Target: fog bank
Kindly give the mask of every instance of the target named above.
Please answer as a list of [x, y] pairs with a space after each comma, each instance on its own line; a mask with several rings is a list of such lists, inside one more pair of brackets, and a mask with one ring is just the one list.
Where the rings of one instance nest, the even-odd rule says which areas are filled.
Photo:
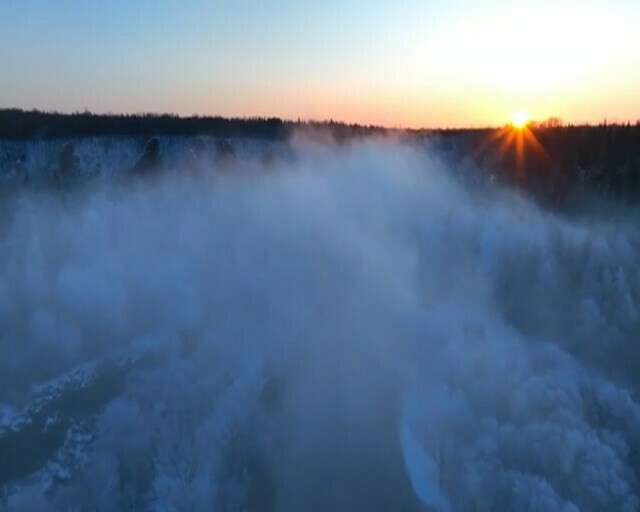
[[105, 510], [145, 509], [156, 510], [439, 510], [633, 511], [640, 509], [640, 405], [638, 401], [640, 358], [640, 230], [636, 213], [568, 219], [539, 208], [522, 196], [463, 178], [423, 147], [385, 140], [341, 144], [295, 141], [289, 156], [268, 165], [238, 159], [222, 171], [185, 172], [185, 161], [169, 163], [167, 172], [152, 179], [94, 183], [80, 190], [22, 191], [13, 195], [0, 223], [0, 399], [6, 419], [28, 400], [34, 385], [111, 354], [151, 346], [158, 354], [152, 363], [129, 372], [124, 389], [93, 417], [91, 440], [44, 496], [39, 475], [11, 482], [7, 510], [87, 508]]

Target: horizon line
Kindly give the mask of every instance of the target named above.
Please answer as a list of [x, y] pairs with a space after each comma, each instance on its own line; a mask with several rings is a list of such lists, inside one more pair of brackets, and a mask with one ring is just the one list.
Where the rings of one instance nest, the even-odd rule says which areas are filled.
[[[513, 124], [507, 121], [500, 125], [477, 125], [441, 126], [425, 126], [417, 127], [397, 126], [369, 123], [368, 124], [331, 118], [327, 119], [307, 118], [290, 118], [273, 115], [228, 116], [217, 114], [202, 114], [198, 113], [184, 114], [166, 111], [126, 111], [116, 112], [110, 111], [98, 112], [87, 109], [68, 111], [63, 110], [17, 107], [6, 107], [0, 106], [0, 112], [16, 112], [48, 115], [71, 116], [90, 115], [96, 117], [168, 117], [183, 120], [197, 119], [204, 120], [248, 121], [278, 121], [285, 124], [329, 125], [333, 124], [351, 127], [382, 130], [392, 132], [404, 132], [455, 131], [459, 130], [468, 131], [500, 130]], [[551, 115], [543, 120], [532, 119], [527, 124], [535, 128], [551, 119], [558, 119], [560, 123], [556, 128], [612, 126], [640, 126], [640, 119], [623, 121], [610, 120], [606, 116], [600, 122], [565, 122], [561, 119]]]

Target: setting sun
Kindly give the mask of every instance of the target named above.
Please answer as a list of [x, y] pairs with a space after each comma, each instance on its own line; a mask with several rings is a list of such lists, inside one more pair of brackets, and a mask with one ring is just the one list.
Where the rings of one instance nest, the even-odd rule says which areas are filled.
[[512, 125], [516, 128], [520, 129], [525, 127], [529, 121], [529, 117], [527, 113], [522, 111], [517, 111], [519, 112], [514, 113], [512, 117]]

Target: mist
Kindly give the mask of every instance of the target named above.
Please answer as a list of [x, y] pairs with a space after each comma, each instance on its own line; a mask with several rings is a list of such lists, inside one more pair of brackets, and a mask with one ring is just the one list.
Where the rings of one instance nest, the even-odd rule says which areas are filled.
[[144, 363], [131, 366], [120, 391], [65, 438], [62, 448], [43, 470], [5, 483], [6, 510], [276, 510], [583, 511], [640, 509], [640, 379], [640, 224], [636, 210], [600, 207], [598, 215], [568, 216], [542, 208], [523, 195], [477, 179], [478, 173], [446, 164], [426, 146], [389, 139], [368, 139], [341, 144], [301, 139], [292, 141], [286, 156], [265, 164], [254, 158], [239, 158], [221, 172], [205, 172], [202, 157], [168, 160], [166, 172], [151, 179], [121, 181], [102, 179], [76, 190], [19, 190], [4, 202], [0, 227], [0, 425], [7, 425], [37, 388], [88, 365], [143, 354]]

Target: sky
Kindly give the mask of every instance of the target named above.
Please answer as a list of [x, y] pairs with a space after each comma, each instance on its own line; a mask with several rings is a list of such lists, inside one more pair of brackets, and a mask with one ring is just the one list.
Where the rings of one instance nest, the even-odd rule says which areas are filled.
[[640, 0], [524, 1], [474, 0], [269, 0], [0, 0], [0, 106], [66, 111], [90, 110], [96, 112], [169, 112], [184, 115], [262, 116], [343, 121], [401, 127], [443, 127], [500, 125], [508, 122], [515, 111], [524, 111], [537, 120], [555, 116], [567, 122], [636, 121], [640, 113]]

